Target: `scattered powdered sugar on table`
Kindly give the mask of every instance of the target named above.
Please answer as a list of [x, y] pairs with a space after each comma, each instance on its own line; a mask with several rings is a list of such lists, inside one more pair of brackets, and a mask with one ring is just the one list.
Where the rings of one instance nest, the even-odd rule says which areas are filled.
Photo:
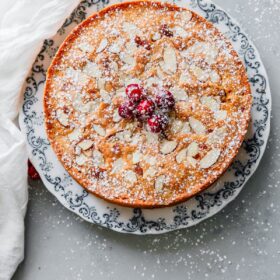
[[[88, 224], [61, 206], [53, 196], [49, 194], [42, 184], [35, 182], [31, 182], [29, 210], [27, 217], [27, 244], [26, 259], [15, 279], [49, 279], [59, 275], [59, 279], [200, 279], [233, 279], [237, 280], [250, 279], [280, 279], [279, 264], [280, 266], [279, 225], [280, 147], [279, 105], [280, 100], [278, 92], [274, 92], [274, 116], [272, 120], [272, 130], [266, 153], [258, 170], [236, 200], [214, 217], [192, 228], [173, 232], [158, 236], [134, 236], [120, 234]], [[230, 1], [218, 0], [218, 4], [225, 7], [225, 2], [230, 9], [227, 9], [245, 28], [257, 46], [268, 67], [268, 72], [279, 69], [280, 61], [280, 34], [279, 30], [280, 0], [266, 0]], [[275, 77], [271, 73], [271, 85], [276, 88], [280, 86]], [[28, 276], [27, 269], [33, 270]]]

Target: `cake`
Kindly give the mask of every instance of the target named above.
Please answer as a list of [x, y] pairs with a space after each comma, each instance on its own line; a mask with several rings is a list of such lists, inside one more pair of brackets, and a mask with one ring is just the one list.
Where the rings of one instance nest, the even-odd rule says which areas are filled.
[[89, 192], [110, 202], [129, 207], [154, 208], [169, 206], [185, 201], [209, 187], [226, 171], [237, 154], [248, 128], [252, 97], [245, 68], [228, 39], [209, 22], [190, 10], [165, 3], [146, 1], [135, 1], [122, 3], [110, 6], [92, 15], [75, 28], [62, 44], [48, 69], [44, 94], [45, 127], [52, 148], [64, 167], [73, 178]]

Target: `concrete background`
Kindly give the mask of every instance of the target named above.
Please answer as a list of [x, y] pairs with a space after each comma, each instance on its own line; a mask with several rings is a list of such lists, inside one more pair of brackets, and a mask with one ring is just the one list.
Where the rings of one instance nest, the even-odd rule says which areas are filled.
[[39, 280], [106, 279], [134, 280], [143, 279], [186, 279], [199, 280], [203, 279], [252, 280], [261, 280], [280, 279], [280, 211], [279, 207], [280, 195], [280, 153], [279, 149], [280, 89], [280, 0], [216, 0], [217, 3], [236, 18], [254, 41], [260, 52], [268, 73], [273, 97], [273, 113], [271, 134], [267, 150], [258, 170], [247, 184], [239, 197], [216, 216], [192, 228], [157, 236], [136, 236], [120, 234], [85, 222], [61, 206], [57, 201], [43, 186], [41, 182], [30, 182], [30, 200], [26, 220], [26, 256], [15, 275], [14, 280]]

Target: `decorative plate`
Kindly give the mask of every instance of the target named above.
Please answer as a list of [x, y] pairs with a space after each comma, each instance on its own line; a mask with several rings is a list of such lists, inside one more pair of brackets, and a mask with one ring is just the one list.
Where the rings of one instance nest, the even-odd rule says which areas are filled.
[[208, 0], [189, 0], [183, 4], [180, 0], [172, 1], [179, 5], [183, 5], [201, 15], [218, 27], [230, 40], [243, 61], [248, 74], [254, 99], [252, 110], [252, 121], [247, 136], [237, 157], [226, 173], [211, 187], [202, 193], [179, 205], [160, 209], [135, 209], [123, 207], [106, 202], [88, 193], [70, 177], [58, 160], [47, 139], [44, 127], [43, 102], [43, 90], [46, 70], [59, 46], [70, 31], [78, 24], [93, 12], [118, 1], [112, 0], [85, 0], [80, 3], [53, 38], [45, 40], [42, 48], [35, 61], [24, 86], [24, 100], [22, 110], [20, 114], [20, 124], [22, 131], [26, 134], [30, 158], [41, 176], [43, 182], [49, 191], [67, 208], [88, 221], [111, 229], [120, 232], [138, 234], [157, 234], [192, 226], [218, 212], [237, 196], [257, 167], [265, 150], [270, 128], [271, 95], [266, 72], [257, 50], [237, 23], [224, 11]]

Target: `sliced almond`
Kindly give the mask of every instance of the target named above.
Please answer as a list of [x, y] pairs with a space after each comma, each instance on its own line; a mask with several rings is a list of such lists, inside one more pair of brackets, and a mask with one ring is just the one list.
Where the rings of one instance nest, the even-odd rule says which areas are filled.
[[153, 41], [157, 41], [157, 40], [161, 39], [161, 34], [157, 32], [155, 32], [154, 34], [153, 32], [152, 39]]
[[212, 70], [211, 72], [210, 70], [209, 76], [212, 82], [215, 83], [219, 82], [220, 81], [220, 77], [218, 73], [216, 71]]
[[206, 132], [206, 128], [202, 122], [198, 120], [193, 117], [190, 117], [189, 120], [190, 125], [194, 132], [198, 134], [205, 134]]
[[174, 48], [170, 46], [168, 46], [164, 48], [163, 60], [164, 58], [163, 70], [168, 73], [171, 72], [171, 73], [175, 73], [177, 69], [177, 63], [176, 52]]
[[111, 103], [112, 99], [111, 100], [111, 96], [107, 91], [103, 90], [100, 90], [100, 95], [104, 103], [109, 104]]
[[166, 177], [163, 175], [161, 175], [157, 177], [155, 181], [155, 188], [156, 192], [158, 192], [162, 191], [163, 187], [165, 183]]
[[197, 160], [192, 157], [190, 157], [188, 156], [186, 161], [184, 162], [186, 167], [194, 167], [192, 168], [196, 167], [197, 163]]
[[117, 43], [113, 43], [108, 49], [108, 51], [115, 54], [119, 54], [121, 50], [121, 45]]
[[148, 78], [145, 82], [146, 86], [149, 87], [155, 86], [158, 85], [162, 85], [162, 80], [161, 80], [156, 77], [152, 77]]
[[140, 162], [141, 161], [142, 153], [139, 151], [135, 151], [132, 156], [132, 160], [133, 164], [136, 164]]
[[84, 154], [79, 154], [81, 155], [76, 156], [76, 160], [75, 160], [77, 164], [77, 165], [81, 166], [85, 164], [86, 163], [88, 159]]
[[86, 150], [87, 150], [93, 146], [94, 142], [94, 141], [88, 139], [84, 139], [86, 140], [82, 140], [79, 144], [78, 142], [78, 145], [81, 149], [85, 151]]
[[136, 61], [134, 57], [125, 53], [121, 53], [120, 58], [124, 63], [134, 67], [136, 65]]
[[208, 168], [215, 164], [219, 158], [221, 153], [222, 152], [218, 149], [213, 149], [207, 153], [205, 157], [201, 159], [200, 163], [200, 167], [204, 169]]
[[64, 112], [62, 109], [59, 109], [56, 111], [56, 115], [57, 119], [61, 125], [65, 126], [65, 127], [69, 125], [69, 116], [65, 113]]
[[197, 155], [199, 151], [199, 147], [197, 143], [195, 142], [193, 142], [188, 146], [187, 151], [187, 156], [192, 157], [196, 156]]
[[83, 73], [84, 73], [92, 77], [96, 78], [100, 78], [102, 74], [97, 64], [89, 61], [83, 69]]
[[113, 115], [113, 121], [116, 123], [120, 122], [122, 118], [121, 118], [119, 114], [118, 109], [115, 109]]
[[172, 93], [176, 101], [188, 101], [188, 95], [184, 89], [178, 87], [174, 87], [169, 90], [172, 92]]
[[87, 102], [86, 104], [83, 104], [77, 109], [81, 112], [85, 113], [96, 112], [98, 109], [100, 105], [100, 101], [99, 99], [95, 99], [97, 100]]
[[100, 53], [101, 52], [105, 49], [108, 44], [108, 41], [105, 37], [100, 43], [98, 49], [97, 47], [96, 53]]
[[81, 43], [77, 46], [84, 52], [91, 52], [93, 51], [93, 47], [89, 44], [85, 42]]
[[176, 119], [172, 122], [171, 127], [171, 132], [174, 134], [178, 134], [176, 133], [180, 132], [183, 127], [184, 123], [180, 120]]
[[131, 137], [132, 133], [130, 130], [123, 130], [123, 131], [116, 133], [116, 136], [120, 141], [129, 142], [131, 141]]
[[175, 26], [173, 29], [173, 31], [175, 34], [175, 36], [180, 36], [178, 37], [186, 38], [188, 35], [187, 31], [183, 28], [179, 26]]
[[68, 133], [68, 137], [71, 142], [77, 141], [81, 138], [82, 134], [80, 129], [74, 129], [69, 135]]
[[93, 154], [93, 153], [92, 149], [88, 149], [88, 150], [82, 152], [86, 155], [85, 156], [92, 158]]
[[217, 121], [224, 120], [227, 118], [227, 111], [223, 110], [218, 110], [220, 111], [215, 112], [215, 118]]
[[141, 30], [135, 25], [129, 22], [124, 22], [122, 26], [123, 31], [127, 33], [130, 37], [134, 39], [136, 37], [134, 36], [140, 35], [142, 34]]
[[94, 150], [92, 155], [93, 157], [93, 162], [94, 166], [99, 167], [103, 165], [104, 165], [104, 159], [103, 155], [100, 151], [96, 150]]
[[124, 167], [124, 162], [122, 158], [117, 159], [113, 164], [111, 173], [112, 171], [113, 175], [115, 173], [117, 173], [121, 172]]
[[208, 144], [212, 144], [221, 143], [223, 142], [225, 137], [226, 137], [227, 132], [227, 128], [225, 126], [221, 126], [223, 127], [217, 128], [211, 133], [209, 135], [206, 143]]
[[214, 111], [218, 111], [220, 108], [220, 103], [221, 103], [219, 99], [209, 96], [203, 96], [200, 100], [203, 105], [207, 107], [211, 110]]
[[181, 163], [187, 159], [187, 151], [188, 149], [186, 148], [182, 150], [177, 154], [175, 160], [176, 158], [176, 162], [180, 164]]
[[132, 184], [137, 182], [137, 176], [135, 172], [131, 170], [129, 170], [125, 172], [125, 179], [131, 183], [132, 183]]
[[158, 144], [159, 141], [158, 134], [153, 133], [148, 131], [145, 131], [146, 140], [148, 144], [154, 144], [154, 145]]
[[157, 173], [157, 169], [154, 167], [153, 166], [149, 167], [145, 172], [144, 171], [143, 178], [146, 178], [151, 177], [151, 178], [155, 177]]
[[184, 73], [181, 73], [179, 80], [179, 84], [181, 85], [190, 84], [192, 81], [190, 74], [191, 73], [186, 72], [182, 72]]
[[178, 144], [176, 141], [168, 141], [166, 140], [162, 142], [160, 146], [160, 152], [163, 154], [168, 154], [174, 151], [176, 148]]
[[156, 165], [157, 161], [157, 158], [153, 156], [149, 155], [145, 155], [144, 157], [144, 161], [150, 165], [152, 166]]
[[197, 66], [193, 65], [191, 68], [192, 73], [196, 76], [197, 79], [203, 82], [207, 80], [209, 77], [209, 72]]
[[185, 122], [183, 125], [182, 130], [181, 128], [180, 134], [186, 134], [190, 133], [191, 129], [190, 130], [190, 126], [188, 122]]
[[134, 133], [131, 139], [131, 144], [133, 145], [137, 145], [139, 142], [142, 136], [138, 133], [135, 134]]
[[189, 22], [192, 18], [192, 12], [190, 11], [184, 10], [186, 11], [182, 11], [181, 13], [183, 20], [185, 24]]
[[93, 127], [93, 128], [96, 132], [98, 134], [103, 137], [106, 136], [106, 131], [102, 126], [94, 124]]

